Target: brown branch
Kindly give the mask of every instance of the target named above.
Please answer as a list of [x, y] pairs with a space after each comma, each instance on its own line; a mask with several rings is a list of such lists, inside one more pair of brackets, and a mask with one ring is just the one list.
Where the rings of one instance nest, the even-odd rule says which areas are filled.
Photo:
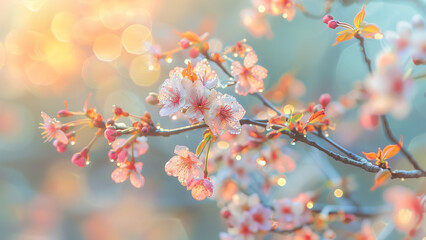
[[355, 34], [355, 38], [359, 40], [360, 46], [363, 54], [364, 60], [366, 63], [370, 74], [372, 74], [373, 73], [371, 64], [371, 60], [367, 57], [366, 51], [364, 43], [364, 38], [357, 33]]
[[[396, 144], [400, 143], [398, 141], [393, 134], [387, 119], [385, 115], [383, 115], [380, 117], [386, 134], [389, 140], [395, 144]], [[417, 162], [412, 156], [404, 147], [400, 146], [401, 147], [400, 149], [403, 154], [413, 166], [416, 169], [422, 172], [425, 172]]]
[[317, 132], [319, 133], [313, 134], [324, 140], [337, 149], [343, 153], [347, 156], [355, 160], [359, 161], [363, 161], [363, 158], [360, 156], [352, 152], [341, 146], [337, 143], [332, 140], [328, 137], [324, 136], [324, 134], [320, 131]]
[[[340, 162], [360, 168], [368, 172], [376, 173], [383, 169], [378, 166], [371, 163], [364, 158], [360, 158], [359, 160], [355, 160], [338, 154], [331, 151], [323, 147], [317, 143], [309, 139], [298, 133], [292, 132], [283, 131], [282, 133], [293, 139], [297, 142], [298, 141], [313, 147], [319, 150], [327, 155], [333, 159]], [[187, 126], [179, 128], [173, 129], [154, 129], [143, 136], [167, 136], [176, 135], [181, 133], [209, 127], [204, 123], [199, 123], [201, 124]], [[406, 170], [393, 170], [392, 173], [392, 178], [415, 178], [426, 177], [426, 172], [418, 170], [404, 171]], [[240, 121], [240, 125], [249, 124], [255, 125], [266, 128], [268, 122], [264, 121], [258, 121], [250, 119], [243, 119]], [[275, 130], [280, 130], [281, 127], [277, 126], [271, 127]]]

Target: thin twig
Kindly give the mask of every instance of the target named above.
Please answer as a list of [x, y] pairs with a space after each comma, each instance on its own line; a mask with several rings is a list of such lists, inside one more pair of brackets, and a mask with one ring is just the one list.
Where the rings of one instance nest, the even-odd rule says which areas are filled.
[[[385, 115], [383, 115], [380, 117], [386, 134], [389, 140], [395, 144], [399, 144], [398, 140], [395, 137], [392, 132], [387, 119]], [[402, 146], [400, 146], [400, 149], [403, 154], [413, 166], [416, 169], [422, 172], [425, 172], [417, 162], [407, 150]]]
[[371, 74], [373, 73], [371, 64], [371, 60], [367, 57], [366, 51], [364, 43], [364, 38], [357, 33], [355, 34], [355, 38], [359, 40], [360, 46], [364, 57], [364, 61], [366, 62], [370, 75]]

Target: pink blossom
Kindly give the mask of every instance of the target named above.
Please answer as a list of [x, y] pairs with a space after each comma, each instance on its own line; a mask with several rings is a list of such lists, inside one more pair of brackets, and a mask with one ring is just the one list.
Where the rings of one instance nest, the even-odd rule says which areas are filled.
[[293, 171], [294, 170], [296, 165], [294, 161], [290, 156], [283, 153], [283, 149], [282, 142], [270, 142], [272, 143], [266, 146], [262, 150], [262, 154], [269, 166], [270, 163], [272, 167], [280, 173], [289, 172]]
[[236, 223], [233, 227], [229, 229], [229, 233], [235, 237], [235, 239], [250, 240], [255, 240], [255, 234], [258, 230], [258, 226], [257, 224], [252, 217], [252, 216], [248, 211], [244, 212], [243, 213], [239, 219], [237, 219]]
[[208, 61], [199, 61], [195, 66], [193, 70], [197, 75], [199, 81], [201, 81], [204, 86], [209, 89], [215, 88], [217, 86], [219, 79], [215, 71], [211, 69], [210, 65], [209, 65]]
[[283, 230], [291, 229], [295, 227], [304, 225], [311, 220], [311, 216], [305, 202], [305, 198], [301, 196], [294, 199], [290, 199], [286, 198], [274, 201], [273, 206], [274, 204], [275, 215], [278, 221], [278, 227]]
[[125, 164], [123, 164], [112, 172], [111, 177], [116, 183], [120, 183], [124, 182], [130, 175], [130, 181], [133, 186], [137, 188], [141, 188], [144, 184], [144, 178], [141, 173], [143, 165], [143, 163], [141, 162], [133, 163], [135, 162], [128, 162]]
[[244, 108], [238, 103], [234, 97], [226, 94], [221, 96], [213, 103], [205, 117], [205, 120], [214, 135], [221, 135], [224, 131], [228, 131], [232, 134], [238, 134], [241, 132], [241, 128], [240, 121], [243, 117], [245, 113]]
[[268, 231], [270, 230], [272, 226], [271, 221], [272, 213], [271, 209], [267, 208], [260, 204], [259, 204], [249, 210], [251, 211], [249, 211], [251, 215], [253, 220], [256, 222], [258, 230], [263, 231]]
[[213, 193], [213, 185], [210, 180], [209, 178], [193, 178], [188, 182], [188, 186], [187, 189], [191, 191], [193, 198], [197, 200], [203, 200], [207, 197], [211, 197]]
[[284, 19], [287, 19], [288, 21], [292, 21], [296, 13], [295, 4], [293, 0], [273, 0], [271, 6], [271, 10], [273, 15], [282, 15]]
[[173, 157], [165, 164], [165, 170], [168, 175], [178, 177], [179, 182], [184, 186], [187, 186], [191, 179], [196, 178], [200, 178], [203, 176], [203, 172], [201, 168], [200, 169], [201, 162], [194, 153], [190, 152], [188, 148], [184, 146], [176, 145], [174, 152], [178, 155]]
[[192, 69], [190, 65], [186, 68], [178, 67], [176, 67], [169, 72], [169, 76], [171, 79], [173, 75], [178, 74], [179, 74], [180, 77], [184, 78], [182, 72], [186, 69], [190, 70], [194, 76], [189, 79], [194, 82], [199, 81], [206, 87], [206, 88], [211, 89], [216, 87], [218, 83], [219, 79], [216, 72], [212, 70], [208, 62], [209, 61], [199, 61]]
[[[112, 147], [115, 152], [115, 154], [113, 154], [109, 157], [113, 160], [117, 159], [117, 163], [122, 163], [128, 160], [129, 156], [131, 156], [132, 154], [132, 142], [133, 144], [133, 151], [134, 149], [133, 156], [136, 158], [146, 153], [149, 147], [146, 141], [146, 137], [137, 137], [136, 139], [128, 143], [128, 139], [117, 139], [112, 143]], [[110, 157], [112, 156], [115, 157], [114, 159]]]
[[205, 87], [203, 86], [201, 81], [196, 81], [192, 86], [188, 93], [187, 98], [187, 102], [189, 106], [185, 113], [189, 118], [195, 120], [195, 122], [202, 121], [204, 117], [204, 114], [209, 110], [210, 106], [217, 98], [217, 94], [215, 90], [210, 91]]
[[416, 227], [421, 226], [421, 222], [423, 218], [424, 208], [423, 204], [421, 202], [420, 198], [416, 196], [416, 194], [406, 187], [395, 186], [388, 189], [385, 193], [385, 200], [389, 203], [394, 204], [393, 216], [395, 227], [399, 230], [403, 232], [408, 233], [412, 236], [416, 235]]
[[295, 232], [293, 240], [308, 240], [306, 239], [313, 240], [318, 240], [321, 238], [314, 232], [313, 232], [311, 228], [306, 226], [305, 226], [299, 230]]
[[185, 89], [189, 89], [188, 85], [191, 85], [191, 81], [186, 78], [184, 78], [178, 74], [174, 74], [170, 76], [170, 78], [165, 80], [160, 89], [159, 93], [159, 97], [158, 97], [161, 108], [160, 112], [159, 112], [161, 116], [170, 116], [179, 111], [186, 105], [185, 98], [186, 100], [187, 90]]
[[241, 19], [242, 23], [249, 31], [254, 37], [261, 37], [265, 35], [269, 38], [272, 38], [273, 36], [270, 26], [268, 22], [265, 18], [263, 14], [258, 12], [257, 9], [249, 8], [247, 9], [243, 9], [240, 14]]
[[254, 51], [250, 51], [244, 58], [244, 66], [242, 66], [240, 62], [236, 61], [232, 63], [231, 70], [231, 74], [235, 77], [236, 85], [235, 90], [237, 94], [242, 95], [246, 95], [249, 93], [255, 93], [264, 90], [264, 85], [263, 81], [267, 76], [267, 69], [259, 65], [255, 65], [258, 60], [257, 56]]
[[390, 112], [395, 118], [404, 118], [409, 113], [410, 109], [409, 101], [413, 83], [410, 77], [405, 76], [405, 70], [402, 63], [398, 57], [394, 52], [386, 51], [380, 54], [377, 58], [377, 68], [374, 75], [370, 75], [366, 80], [366, 84], [365, 84], [368, 94], [368, 100], [364, 106], [367, 108], [368, 112], [377, 114], [378, 115], [382, 115]]
[[45, 113], [41, 111], [41, 117], [43, 118], [44, 122], [40, 128], [44, 130], [42, 134], [45, 139], [45, 142], [50, 141], [55, 138], [64, 144], [68, 144], [68, 139], [66, 135], [62, 129], [62, 123], [54, 118], [52, 118]]

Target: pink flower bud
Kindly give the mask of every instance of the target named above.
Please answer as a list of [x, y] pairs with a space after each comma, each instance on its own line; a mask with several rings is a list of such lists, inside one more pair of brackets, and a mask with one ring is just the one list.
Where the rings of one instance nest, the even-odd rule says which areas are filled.
[[142, 129], [141, 129], [143, 134], [145, 135], [146, 134], [149, 132], [149, 128], [147, 127], [142, 127]]
[[323, 94], [322, 94], [319, 99], [319, 102], [323, 108], [324, 110], [330, 102], [331, 100], [331, 96], [327, 93]]
[[325, 15], [323, 18], [323, 22], [326, 24], [330, 23], [328, 22], [332, 20], [333, 20], [333, 16], [329, 15]]
[[185, 39], [181, 39], [180, 42], [180, 44], [183, 49], [186, 49], [190, 47], [190, 42], [189, 40], [184, 38]]
[[115, 107], [114, 112], [114, 113], [116, 116], [120, 116], [124, 113], [123, 112], [122, 108], [118, 107]]
[[197, 58], [199, 56], [200, 52], [198, 48], [195, 47], [193, 48], [189, 51], [189, 56], [192, 58]]
[[66, 151], [67, 146], [68, 145], [61, 142], [56, 139], [53, 143], [53, 144], [56, 148], [59, 153], [62, 153]]
[[338, 26], [338, 21], [334, 20], [330, 20], [328, 23], [328, 27], [334, 29]]
[[116, 131], [115, 127], [110, 126], [104, 131], [104, 135], [106, 139], [107, 139], [109, 144], [110, 144], [116, 140], [117, 134], [117, 129]]
[[83, 155], [82, 153], [75, 153], [72, 157], [71, 162], [82, 168], [86, 166], [86, 159]]

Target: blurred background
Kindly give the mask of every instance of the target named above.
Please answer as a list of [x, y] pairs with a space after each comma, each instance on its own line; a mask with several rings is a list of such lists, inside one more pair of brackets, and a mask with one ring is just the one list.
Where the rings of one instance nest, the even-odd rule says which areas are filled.
[[[152, 138], [148, 140], [151, 149], [140, 160], [144, 162], [145, 187], [137, 190], [128, 183], [116, 184], [109, 177], [115, 167], [108, 162], [106, 141], [97, 141], [91, 154], [92, 163], [82, 170], [70, 162], [72, 153], [77, 152], [88, 142], [93, 134], [90, 130], [78, 136], [78, 142], [60, 155], [50, 143], [43, 143], [40, 134], [41, 110], [53, 116], [63, 105], [63, 101], [67, 99], [70, 110], [81, 110], [86, 97], [92, 92], [90, 107], [96, 107], [106, 118], [111, 116], [112, 105], [117, 104], [127, 111], [137, 115], [150, 110], [155, 121], [167, 128], [182, 126], [186, 123], [159, 117], [157, 109], [143, 102], [148, 93], [157, 90], [173, 66], [184, 66], [185, 53], [177, 54], [170, 64], [164, 63], [160, 69], [148, 71], [149, 61], [145, 41], [160, 45], [164, 50], [176, 48], [179, 38], [173, 31], [210, 32], [211, 45], [219, 49], [245, 38], [259, 56], [259, 64], [269, 69], [269, 75], [265, 82], [266, 90], [277, 82], [282, 74], [290, 71], [302, 83], [298, 90], [303, 101], [316, 101], [321, 94], [327, 92], [335, 99], [351, 90], [355, 81], [361, 81], [368, 75], [357, 41], [352, 41], [332, 47], [336, 33], [325, 26], [320, 19], [311, 19], [298, 12], [291, 23], [279, 17], [268, 17], [274, 38], [254, 38], [241, 24], [240, 11], [251, 6], [251, 2], [242, 0], [218, 0], [212, 1], [178, 0], [0, 0], [0, 239], [218, 239], [218, 232], [226, 230], [215, 201], [209, 200], [198, 202], [173, 178], [166, 176], [163, 165], [172, 156], [175, 144], [186, 145], [194, 149], [201, 138], [200, 131], [167, 138]], [[368, 2], [366, 9], [366, 21], [378, 24], [383, 32], [394, 30], [397, 22], [402, 20], [409, 21], [415, 13], [426, 17], [425, 1], [387, 0], [381, 1], [335, 1], [330, 14], [350, 23], [364, 2]], [[396, 135], [404, 135], [404, 143], [425, 169], [426, 165], [426, 81], [417, 81], [413, 95], [411, 113], [404, 119], [389, 119]], [[337, 130], [330, 134], [334, 139], [355, 152], [372, 151], [389, 144], [380, 128], [373, 131], [363, 130], [359, 123], [359, 109], [353, 109], [337, 122]], [[294, 146], [295, 150], [300, 152], [296, 172], [288, 174], [287, 185], [277, 192], [277, 196], [295, 196], [299, 191], [315, 189], [326, 177], [312, 162], [324, 156], [301, 146]], [[373, 206], [382, 204], [382, 188], [373, 193], [368, 192], [375, 176], [358, 169], [331, 162], [341, 176], [351, 176], [356, 187], [353, 197], [358, 203]], [[367, 54], [372, 58], [387, 45], [385, 41], [366, 41]], [[307, 10], [318, 15], [322, 15], [323, 1], [305, 0], [304, 4]], [[253, 104], [260, 104], [256, 98], [249, 96], [238, 99], [248, 111]], [[422, 185], [418, 179], [392, 183], [417, 188]], [[396, 168], [412, 169], [401, 157], [390, 164]], [[226, 77], [218, 69], [219, 77]], [[232, 93], [231, 88], [224, 91]]]

